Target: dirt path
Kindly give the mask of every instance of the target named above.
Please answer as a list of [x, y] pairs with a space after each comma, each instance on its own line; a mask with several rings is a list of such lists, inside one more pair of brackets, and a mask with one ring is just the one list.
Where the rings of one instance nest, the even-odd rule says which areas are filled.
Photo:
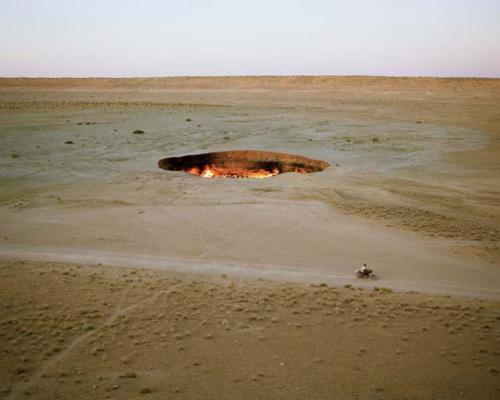
[[[444, 294], [487, 299], [500, 299], [500, 290], [496, 284], [498, 271], [491, 270], [489, 275], [479, 268], [471, 268], [467, 271], [451, 273], [449, 281], [440, 281], [436, 279], [436, 274], [431, 267], [426, 274], [426, 270], [408, 270], [407, 274], [400, 271], [394, 272], [395, 277], [391, 277], [391, 267], [387, 268], [385, 272], [378, 272], [376, 280], [360, 280], [355, 278], [353, 269], [349, 266], [322, 268], [299, 267], [271, 264], [253, 264], [235, 263], [229, 264], [223, 261], [212, 260], [208, 261], [157, 256], [97, 251], [84, 251], [76, 249], [24, 246], [10, 246], [0, 245], [0, 258], [39, 261], [65, 262], [89, 264], [100, 264], [120, 267], [153, 269], [176, 272], [188, 272], [215, 275], [224, 274], [235, 277], [262, 278], [282, 282], [311, 283], [319, 284], [324, 283], [336, 286], [353, 285], [359, 287], [371, 288], [376, 287], [386, 287], [399, 291], [414, 291], [426, 293]], [[475, 275], [474, 281], [469, 277]], [[484, 275], [478, 278], [478, 274]]]

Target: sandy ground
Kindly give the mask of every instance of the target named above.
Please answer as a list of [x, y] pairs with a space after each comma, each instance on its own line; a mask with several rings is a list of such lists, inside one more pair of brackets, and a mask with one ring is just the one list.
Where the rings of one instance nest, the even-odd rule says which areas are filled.
[[[232, 290], [243, 298], [248, 290], [280, 291], [279, 282], [296, 282], [299, 293], [314, 291], [305, 285], [324, 283], [342, 287], [346, 283], [365, 288], [360, 296], [371, 301], [372, 287], [458, 296], [453, 299], [436, 298], [437, 303], [452, 301], [453, 307], [484, 299], [494, 310], [500, 297], [500, 79], [363, 78], [322, 77], [241, 78], [117, 79], [0, 79], [0, 259], [25, 261], [27, 265], [5, 262], [2, 294], [14, 299], [30, 296], [22, 286], [34, 274], [30, 268], [52, 268], [50, 262], [62, 262], [56, 269], [72, 269], [76, 280], [85, 279], [87, 267], [76, 270], [74, 264], [107, 264], [109, 284], [127, 287], [127, 279], [133, 268], [163, 270], [149, 273], [169, 280], [192, 278], [182, 275], [204, 273], [198, 284], [211, 285], [209, 277], [226, 274], [229, 279], [244, 278]], [[354, 327], [349, 323], [320, 328], [322, 312], [290, 319], [286, 313], [284, 325], [273, 325], [271, 347], [283, 342], [280, 352], [300, 361], [305, 356], [301, 370], [284, 375], [277, 381], [245, 387], [226, 384], [215, 389], [214, 376], [206, 372], [207, 397], [325, 397], [327, 394], [349, 398], [458, 398], [453, 381], [470, 382], [468, 389], [475, 387], [478, 370], [487, 384], [481, 398], [493, 398], [495, 373], [473, 368], [480, 337], [444, 335], [431, 343], [408, 313], [402, 313], [400, 328], [415, 329], [415, 338], [461, 354], [463, 366], [456, 371], [436, 361], [433, 375], [408, 369], [399, 387], [375, 392], [375, 381], [389, 382], [394, 374], [402, 374], [396, 357], [389, 356], [395, 345], [376, 336], [376, 348], [387, 356], [375, 355], [369, 369], [363, 371], [371, 377], [376, 364], [388, 366], [374, 374], [370, 384], [359, 386], [354, 367], [360, 368], [354, 343], [373, 336], [383, 319], [370, 314], [373, 324], [365, 326], [349, 341]], [[286, 174], [263, 180], [206, 179], [156, 168], [156, 160], [169, 156], [206, 151], [249, 149], [289, 152], [324, 160], [333, 165], [322, 173]], [[23, 390], [46, 397], [56, 381], [40, 379], [58, 357], [32, 360], [29, 369], [16, 378], [4, 369], [12, 397], [23, 396]], [[333, 352], [326, 337], [341, 328], [336, 338], [346, 345], [341, 363], [322, 368], [306, 366], [306, 351]], [[253, 341], [241, 346], [241, 354], [229, 357], [226, 352], [216, 356], [211, 346], [225, 341], [200, 341], [196, 353], [205, 354], [212, 367], [225, 365], [224, 353], [231, 370], [252, 357]], [[56, 272], [44, 273], [24, 313], [60, 292]], [[201, 382], [186, 368], [176, 379], [183, 382], [177, 395], [187, 398], [201, 397], [200, 386], [189, 392], [190, 380]], [[301, 340], [309, 336], [311, 343], [283, 341], [292, 330], [285, 327], [296, 322], [314, 326]], [[365, 261], [378, 275], [377, 281], [361, 282], [354, 280], [353, 270]], [[78, 351], [60, 363], [76, 368], [80, 363], [97, 368], [101, 355], [87, 359]], [[389, 309], [398, 311], [400, 302], [426, 302], [429, 295], [392, 294]], [[169, 286], [143, 294], [138, 287], [136, 313], [146, 308], [146, 298], [162, 299]], [[94, 334], [80, 335], [70, 328], [66, 341], [84, 346]], [[319, 372], [317, 377], [305, 374], [313, 386], [304, 383], [291, 392], [303, 369]], [[114, 383], [124, 390], [79, 396], [126, 397], [125, 383]], [[148, 348], [154, 354], [154, 332], [165, 329], [163, 322], [152, 322]], [[133, 300], [110, 298], [115, 311], [135, 304]], [[87, 289], [105, 303], [105, 285]], [[155, 365], [153, 384], [158, 384], [162, 374], [172, 374]], [[84, 306], [85, 296], [76, 296], [70, 310]], [[33, 314], [14, 329], [27, 329], [23, 324], [37, 323]], [[498, 346], [497, 324], [492, 331], [491, 348]], [[110, 363], [119, 362], [119, 350], [106, 356]], [[99, 330], [111, 348], [115, 336]], [[263, 347], [264, 364], [273, 356], [269, 347]], [[428, 353], [411, 359], [427, 366]], [[3, 338], [17, 340], [10, 324]], [[73, 385], [58, 385], [63, 399]], [[335, 375], [339, 386], [325, 384], [329, 375]], [[99, 307], [103, 329], [110, 321]], [[3, 310], [5, 321], [16, 316], [9, 309]], [[234, 347], [235, 336], [228, 335], [226, 346]], [[353, 308], [347, 312], [347, 321], [357, 318]], [[262, 277], [277, 283], [258, 283]], [[42, 391], [27, 388], [47, 385]], [[498, 369], [492, 357], [489, 368]], [[137, 128], [146, 134], [133, 135]]]
[[498, 302], [440, 297], [411, 293], [392, 293], [386, 289], [370, 290], [330, 287], [324, 284], [308, 286], [259, 280], [241, 281], [228, 276], [184, 274], [150, 270], [126, 269], [95, 265], [5, 262], [0, 266], [0, 330], [2, 393], [6, 398], [49, 399], [143, 399], [326, 399], [497, 399], [500, 392], [499, 369], [500, 308]]

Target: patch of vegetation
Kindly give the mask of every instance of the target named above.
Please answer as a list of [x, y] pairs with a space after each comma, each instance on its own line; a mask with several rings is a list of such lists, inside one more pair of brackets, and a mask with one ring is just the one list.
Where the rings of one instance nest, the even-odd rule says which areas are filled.
[[10, 156], [14, 159], [18, 158], [21, 156], [18, 154], [13, 154]]
[[107, 158], [107, 161], [114, 162], [121, 162], [130, 160], [130, 158], [128, 157], [110, 157], [112, 158]]
[[271, 192], [277, 192], [281, 190], [278, 188], [269, 187], [265, 187], [263, 188], [254, 188], [251, 190], [258, 192], [268, 193]]
[[143, 134], [145, 133], [144, 130], [138, 129], [136, 130], [135, 131], [134, 129], [133, 134]]
[[380, 140], [376, 137], [374, 138], [372, 138], [372, 142], [374, 143], [378, 143]]
[[63, 143], [68, 144], [74, 144], [74, 142], [72, 141], [66, 141]]
[[186, 121], [187, 122], [191, 122], [192, 121], [191, 118], [187, 118]]
[[379, 288], [375, 287], [377, 288], [374, 288], [374, 290], [377, 289], [376, 291], [378, 291], [380, 293], [393, 293], [393, 290], [392, 289], [383, 287]]
[[389, 150], [399, 152], [414, 152], [423, 150], [423, 146], [417, 146], [419, 145], [411, 146], [395, 146], [397, 145], [390, 147]]

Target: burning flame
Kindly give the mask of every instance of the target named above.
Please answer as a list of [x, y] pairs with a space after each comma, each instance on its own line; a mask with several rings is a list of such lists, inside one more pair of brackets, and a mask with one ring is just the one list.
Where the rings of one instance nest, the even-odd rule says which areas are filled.
[[200, 173], [200, 176], [206, 178], [210, 178], [216, 175], [215, 174], [208, 166]]
[[220, 177], [231, 178], [254, 178], [259, 179], [271, 177], [279, 174], [280, 173], [279, 169], [275, 168], [271, 171], [265, 170], [264, 169], [254, 170], [239, 168], [231, 168], [219, 167], [212, 165], [206, 165], [201, 169], [197, 167], [193, 167], [185, 170], [186, 172], [206, 178]]

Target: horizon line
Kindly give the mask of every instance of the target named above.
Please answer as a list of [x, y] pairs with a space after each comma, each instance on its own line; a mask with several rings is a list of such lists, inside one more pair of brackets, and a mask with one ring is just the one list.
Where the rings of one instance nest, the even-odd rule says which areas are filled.
[[61, 76], [0, 76], [0, 79], [44, 79], [48, 80], [53, 79], [170, 79], [179, 78], [183, 79], [216, 78], [319, 78], [323, 77], [332, 78], [377, 78], [400, 79], [483, 79], [485, 80], [500, 79], [500, 76], [457, 76], [411, 75], [376, 75], [354, 74], [285, 74], [281, 75], [275, 74], [263, 74], [261, 75], [168, 75], [160, 76], [162, 75], [140, 76], [141, 75], [132, 76]]

